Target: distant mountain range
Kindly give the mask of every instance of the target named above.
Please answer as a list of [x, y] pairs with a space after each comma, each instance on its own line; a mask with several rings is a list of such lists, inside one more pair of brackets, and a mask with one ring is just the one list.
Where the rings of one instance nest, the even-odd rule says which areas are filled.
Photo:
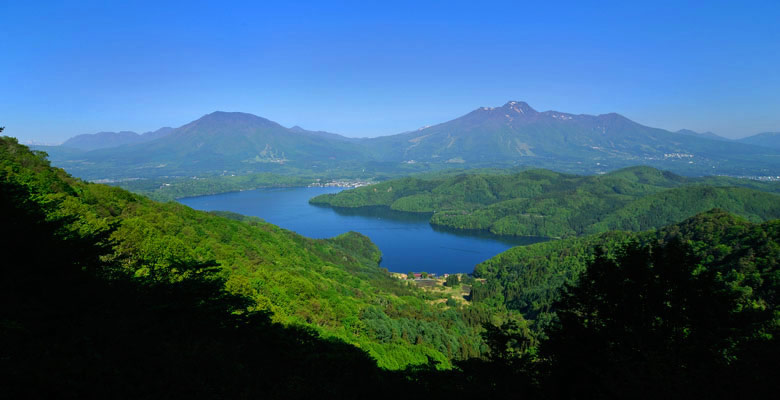
[[554, 111], [538, 112], [524, 102], [511, 101], [500, 107], [483, 107], [457, 119], [409, 133], [372, 139], [369, 144], [374, 144], [375, 156], [387, 160], [407, 159], [450, 162], [523, 161], [531, 159], [566, 161], [615, 160], [650, 161], [674, 158], [727, 158], [735, 153], [756, 154], [764, 151], [751, 146], [727, 144], [706, 138], [675, 134], [661, 129], [646, 127], [615, 113], [596, 115], [572, 114]]
[[723, 137], [708, 131], [702, 133], [687, 129], [683, 129], [676, 132], [676, 133], [681, 134], [702, 138], [716, 140], [722, 140], [726, 141], [731, 140]]
[[677, 131], [677, 133], [702, 138], [726, 141], [735, 142], [777, 149], [780, 149], [780, 132], [766, 132], [738, 139], [731, 139], [725, 138], [710, 132], [699, 133], [691, 130], [684, 129]]
[[573, 114], [555, 111], [538, 112], [525, 102], [511, 101], [500, 107], [482, 107], [456, 119], [410, 132], [374, 138], [348, 138], [334, 133], [311, 131], [298, 127], [287, 128], [264, 118], [241, 112], [214, 112], [178, 128], [166, 128], [141, 135], [131, 132], [103, 133], [77, 136], [57, 147], [45, 147], [54, 163], [86, 179], [229, 173], [242, 174], [255, 172], [283, 170], [289, 172], [349, 169], [355, 171], [379, 165], [387, 169], [414, 164], [421, 170], [452, 167], [521, 166], [544, 167], [566, 172], [599, 173], [631, 165], [644, 164], [688, 175], [780, 175], [780, 149], [776, 148], [778, 134], [763, 134], [737, 141], [731, 141], [711, 133], [698, 133], [686, 130], [675, 132], [644, 126], [616, 113], [597, 115]]
[[741, 139], [739, 139], [739, 142], [760, 146], [773, 148], [780, 149], [780, 132], [765, 132], [767, 133], [762, 133]]
[[171, 133], [174, 129], [169, 127], [164, 127], [157, 130], [140, 134], [131, 131], [109, 132], [101, 132], [93, 134], [84, 134], [73, 137], [64, 142], [61, 146], [83, 150], [94, 150], [115, 147], [128, 144], [134, 144], [146, 142], [161, 138]]

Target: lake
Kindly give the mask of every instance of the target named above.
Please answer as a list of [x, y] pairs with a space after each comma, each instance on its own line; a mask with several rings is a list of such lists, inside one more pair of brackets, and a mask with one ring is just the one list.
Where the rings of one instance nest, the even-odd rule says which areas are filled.
[[454, 231], [432, 227], [428, 222], [430, 216], [396, 212], [385, 208], [337, 209], [310, 205], [307, 200], [323, 193], [336, 193], [344, 189], [332, 187], [321, 187], [303, 188], [299, 187], [262, 189], [180, 199], [179, 202], [195, 209], [209, 211], [215, 210], [230, 211], [246, 215], [256, 216], [281, 227], [311, 238], [328, 238], [350, 231], [359, 232], [369, 237], [381, 249], [383, 256], [381, 266], [394, 272], [423, 271], [440, 274], [460, 272], [471, 273], [475, 265], [513, 246], [529, 244], [547, 240], [543, 238], [522, 238], [500, 237], [487, 233]]

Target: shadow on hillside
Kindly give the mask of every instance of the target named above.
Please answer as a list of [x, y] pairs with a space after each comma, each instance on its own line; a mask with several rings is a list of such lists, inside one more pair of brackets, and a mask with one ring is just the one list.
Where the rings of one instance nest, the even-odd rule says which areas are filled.
[[3, 394], [12, 398], [245, 398], [320, 398], [325, 397], [356, 398], [373, 391], [404, 387], [403, 381], [377, 367], [373, 359], [360, 349], [340, 341], [321, 339], [315, 331], [301, 327], [285, 327], [271, 322], [268, 314], [242, 312], [249, 304], [246, 299], [226, 293], [223, 281], [213, 274], [212, 264], [178, 265], [189, 276], [181, 280], [166, 276], [143, 279], [129, 278], [106, 257], [110, 249], [106, 231], [84, 236], [73, 234], [65, 225], [71, 221], [52, 220], [42, 205], [35, 202], [25, 186], [0, 180], [0, 230], [4, 232], [2, 274], [0, 286], [0, 373], [3, 377]]

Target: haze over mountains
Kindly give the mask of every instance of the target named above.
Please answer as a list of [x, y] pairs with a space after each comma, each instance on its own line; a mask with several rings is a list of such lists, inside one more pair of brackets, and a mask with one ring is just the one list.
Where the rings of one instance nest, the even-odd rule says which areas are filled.
[[675, 133], [686, 135], [702, 138], [708, 139], [719, 140], [723, 140], [727, 141], [731, 139], [729, 139], [718, 135], [711, 132], [697, 132], [692, 130], [686, 129], [681, 129]]
[[287, 128], [267, 119], [250, 114], [237, 112], [214, 112], [176, 129], [166, 128], [142, 135], [126, 132], [76, 136], [58, 147], [45, 147], [55, 164], [87, 179], [228, 173], [242, 174], [262, 171], [295, 170], [319, 171], [326, 169], [377, 167], [392, 168], [414, 164], [420, 169], [429, 168], [503, 166], [534, 166], [572, 172], [597, 173], [631, 165], [645, 164], [689, 175], [729, 174], [734, 175], [780, 175], [780, 149], [776, 148], [777, 135], [765, 134], [733, 142], [710, 133], [701, 134], [690, 131], [672, 132], [639, 124], [615, 113], [597, 115], [573, 114], [555, 111], [538, 112], [525, 102], [511, 101], [500, 107], [482, 107], [456, 119], [410, 132], [374, 138], [350, 138], [327, 132], [309, 131], [299, 127]]
[[765, 132], [767, 133], [762, 133], [741, 139], [739, 139], [740, 142], [759, 146], [775, 148], [780, 150], [780, 132]]
[[705, 132], [701, 133], [690, 130], [685, 129], [677, 131], [677, 133], [702, 138], [734, 142], [742, 143], [771, 148], [780, 149], [780, 132], [765, 132], [737, 139], [729, 139], [715, 134], [711, 132]]
[[69, 139], [62, 144], [63, 147], [68, 147], [83, 150], [92, 150], [115, 147], [127, 144], [133, 144], [146, 142], [161, 138], [172, 132], [174, 129], [170, 127], [164, 127], [157, 130], [140, 134], [131, 131], [109, 132], [101, 132], [93, 134], [86, 134], [78, 135]]

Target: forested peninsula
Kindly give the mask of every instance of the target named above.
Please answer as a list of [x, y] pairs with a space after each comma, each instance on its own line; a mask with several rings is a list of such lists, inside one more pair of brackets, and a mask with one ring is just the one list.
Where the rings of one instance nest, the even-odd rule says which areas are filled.
[[722, 209], [756, 222], [780, 217], [780, 182], [764, 182], [726, 177], [689, 178], [648, 167], [632, 167], [601, 175], [589, 176], [572, 175], [545, 170], [530, 170], [517, 173], [465, 173], [453, 176], [419, 178], [411, 177], [396, 179], [335, 194], [324, 194], [311, 199], [310, 204], [337, 207], [383, 206], [398, 211], [431, 214], [430, 224], [457, 229], [488, 231], [497, 235], [538, 236], [560, 238], [618, 230], [637, 231], [659, 228], [714, 208]]

